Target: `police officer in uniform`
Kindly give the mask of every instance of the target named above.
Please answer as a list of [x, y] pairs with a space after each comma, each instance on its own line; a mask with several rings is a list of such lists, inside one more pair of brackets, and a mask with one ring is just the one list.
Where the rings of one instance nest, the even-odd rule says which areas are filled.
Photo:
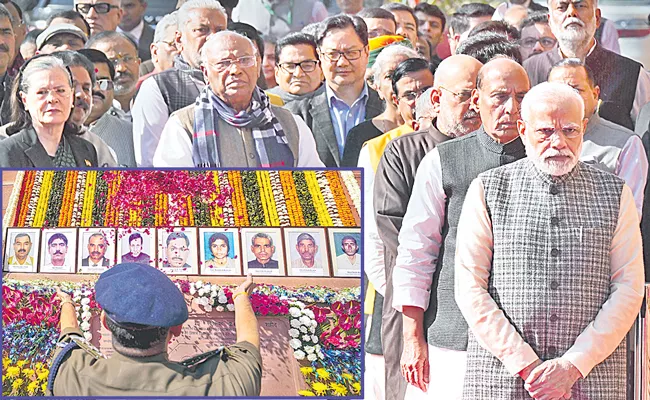
[[182, 293], [163, 272], [144, 264], [124, 263], [115, 266], [100, 275], [95, 287], [97, 301], [102, 308], [101, 323], [112, 332], [113, 355], [107, 359], [85, 340], [77, 322], [74, 302], [69, 295], [57, 289], [57, 297], [61, 302], [61, 334], [51, 367], [47, 395], [63, 396], [259, 396], [261, 388], [262, 362], [259, 348], [260, 344], [258, 324], [248, 296], [254, 287], [251, 274], [233, 293], [235, 312], [236, 344], [202, 354], [180, 363], [168, 361], [167, 347], [172, 338], [180, 335], [183, 323], [188, 319], [188, 308]]

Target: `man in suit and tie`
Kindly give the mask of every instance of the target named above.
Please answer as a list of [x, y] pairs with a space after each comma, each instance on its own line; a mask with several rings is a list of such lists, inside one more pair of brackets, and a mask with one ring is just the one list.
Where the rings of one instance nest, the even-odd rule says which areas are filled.
[[154, 29], [144, 21], [143, 17], [147, 8], [147, 2], [143, 0], [121, 0], [121, 7], [123, 14], [119, 25], [116, 30], [119, 32], [129, 35], [138, 45], [138, 56], [143, 62], [151, 58], [150, 46], [153, 41], [154, 35]]
[[82, 266], [92, 266], [90, 267], [109, 266], [109, 259], [105, 257], [107, 249], [107, 242], [105, 236], [101, 233], [95, 233], [90, 236], [87, 246], [89, 256], [82, 259]]
[[347, 134], [351, 128], [364, 121], [380, 114], [384, 107], [377, 93], [368, 87], [364, 79], [369, 52], [367, 27], [364, 21], [357, 16], [337, 15], [323, 21], [316, 34], [318, 53], [326, 83], [322, 86], [310, 97], [290, 103], [286, 107], [294, 113], [300, 115], [313, 132], [320, 158], [327, 167], [339, 167]]

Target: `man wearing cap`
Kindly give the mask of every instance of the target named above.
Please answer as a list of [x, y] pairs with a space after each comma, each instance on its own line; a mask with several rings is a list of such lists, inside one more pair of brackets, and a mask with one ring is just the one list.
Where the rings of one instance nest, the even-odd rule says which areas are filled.
[[183, 324], [188, 318], [187, 304], [182, 293], [163, 272], [144, 264], [122, 263], [101, 274], [95, 286], [96, 299], [102, 309], [101, 322], [111, 333], [114, 352], [110, 358], [105, 358], [85, 340], [77, 322], [75, 304], [69, 295], [57, 289], [56, 299], [61, 300], [61, 336], [51, 365], [46, 394], [57, 396], [260, 396], [262, 364], [260, 353], [258, 324], [248, 296], [254, 287], [251, 274], [233, 293], [235, 313], [236, 344], [208, 352], [179, 363], [169, 361], [167, 351], [168, 343], [181, 334]]
[[58, 24], [52, 25], [46, 29], [37, 37], [36, 42], [37, 50], [39, 54], [50, 54], [57, 51], [68, 50], [76, 51], [82, 49], [87, 41], [87, 37], [81, 29], [71, 24], [66, 24], [62, 23]]

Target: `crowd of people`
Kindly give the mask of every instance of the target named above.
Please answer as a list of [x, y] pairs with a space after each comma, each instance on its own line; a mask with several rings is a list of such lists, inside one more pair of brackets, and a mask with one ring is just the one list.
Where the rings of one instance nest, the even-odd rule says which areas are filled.
[[510, 0], [495, 7], [480, 3], [460, 4], [452, 14], [424, 1], [416, 5], [377, 1], [261, 0], [189, 0], [159, 22], [154, 32], [142, 20], [144, 1], [120, 0], [75, 0], [74, 9], [51, 17], [44, 32], [26, 34], [18, 8], [9, 0], [0, 10], [0, 66], [4, 87], [0, 116], [4, 138], [0, 143], [0, 167], [364, 167], [364, 265], [367, 281], [366, 399], [625, 398], [625, 337], [643, 299], [644, 269], [641, 228], [650, 235], [647, 181], [650, 144], [650, 72], [638, 62], [619, 54], [617, 34], [612, 22], [601, 17], [596, 0], [549, 0], [548, 9], [530, 0]]

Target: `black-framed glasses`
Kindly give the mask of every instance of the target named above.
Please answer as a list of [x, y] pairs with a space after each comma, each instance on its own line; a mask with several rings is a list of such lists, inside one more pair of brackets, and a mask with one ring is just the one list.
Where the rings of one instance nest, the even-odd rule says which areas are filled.
[[219, 72], [223, 72], [229, 69], [234, 64], [239, 64], [241, 67], [246, 68], [251, 67], [255, 65], [257, 61], [255, 56], [244, 56], [233, 59], [225, 59], [218, 62], [212, 63], [207, 63], [212, 66]]
[[582, 135], [582, 131], [579, 126], [568, 126], [560, 129], [550, 128], [542, 128], [535, 130], [536, 134], [544, 141], [550, 141], [555, 135], [559, 135], [560, 131], [564, 136], [565, 138], [572, 139], [576, 138]]
[[404, 99], [410, 102], [412, 102], [416, 100], [419, 96], [431, 87], [432, 86], [426, 86], [414, 91], [408, 91], [399, 96], [401, 97], [400, 98]]
[[343, 52], [339, 51], [326, 51], [320, 50], [321, 54], [331, 61], [338, 61], [341, 57], [345, 57], [348, 61], [352, 61], [356, 60], [360, 58], [363, 51], [363, 49], [356, 49], [354, 50], [348, 50]]
[[96, 88], [97, 88], [103, 91], [110, 90], [114, 89], [114, 83], [112, 80], [108, 79], [100, 79], [96, 81]]
[[314, 60], [305, 60], [299, 63], [288, 62], [279, 64], [280, 68], [291, 74], [293, 74], [298, 66], [304, 73], [312, 72], [315, 70], [318, 63], [318, 61]]
[[116, 9], [121, 7], [106, 3], [99, 3], [93, 4], [86, 3], [82, 4], [75, 4], [75, 10], [83, 15], [87, 15], [93, 8], [97, 14], [105, 14], [109, 13], [111, 9]]
[[554, 38], [550, 37], [546, 37], [536, 38], [531, 37], [524, 39], [520, 40], [520, 45], [525, 48], [530, 49], [535, 46], [538, 41], [543, 48], [550, 48], [554, 46], [558, 41]]
[[455, 92], [442, 86], [438, 86], [440, 87], [440, 89], [444, 90], [453, 95], [462, 103], [467, 102], [471, 97], [472, 91], [470, 90], [464, 90], [458, 93]]

